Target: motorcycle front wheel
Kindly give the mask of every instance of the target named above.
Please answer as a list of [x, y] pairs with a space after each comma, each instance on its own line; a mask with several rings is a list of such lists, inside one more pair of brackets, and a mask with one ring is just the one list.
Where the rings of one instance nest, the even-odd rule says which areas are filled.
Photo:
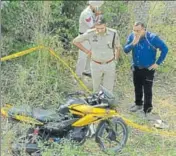
[[120, 152], [125, 145], [127, 141], [128, 137], [128, 131], [126, 123], [120, 118], [112, 118], [110, 119], [101, 121], [98, 126], [95, 137], [95, 139], [99, 146], [104, 152], [109, 153], [115, 153]]

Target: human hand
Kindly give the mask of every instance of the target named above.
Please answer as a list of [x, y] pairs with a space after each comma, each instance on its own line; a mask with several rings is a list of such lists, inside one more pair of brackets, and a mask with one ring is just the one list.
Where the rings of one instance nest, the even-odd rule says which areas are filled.
[[119, 60], [119, 55], [115, 55], [115, 58], [114, 58], [116, 61]]
[[96, 11], [95, 14], [95, 16], [98, 16], [102, 14], [102, 12], [100, 11]]
[[91, 58], [92, 52], [90, 50], [87, 54], [87, 57]]
[[117, 61], [120, 57], [120, 55], [121, 47], [119, 47], [121, 46], [117, 47], [115, 54], [115, 60]]
[[132, 43], [134, 45], [135, 45], [139, 42], [140, 38], [140, 35], [136, 35], [135, 34], [134, 39]]
[[158, 67], [158, 63], [157, 65], [156, 63], [152, 65], [147, 69], [152, 70], [156, 70]]

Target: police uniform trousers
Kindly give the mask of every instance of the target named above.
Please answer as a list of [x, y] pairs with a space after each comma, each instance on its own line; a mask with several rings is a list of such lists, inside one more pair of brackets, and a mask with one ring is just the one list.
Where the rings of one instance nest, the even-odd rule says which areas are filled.
[[[76, 66], [76, 74], [80, 77], [81, 77], [83, 72], [90, 73], [90, 59], [83, 51], [79, 50], [78, 58]], [[90, 45], [88, 41], [84, 41], [83, 43], [82, 41], [82, 45], [87, 49], [90, 50]]]
[[113, 90], [115, 78], [115, 61], [112, 61], [108, 63], [103, 64], [99, 64], [93, 61], [90, 62], [90, 63], [92, 79], [93, 83], [93, 90], [94, 92], [98, 92], [100, 88], [99, 88], [102, 80], [102, 85], [106, 88], [112, 93], [113, 93]]

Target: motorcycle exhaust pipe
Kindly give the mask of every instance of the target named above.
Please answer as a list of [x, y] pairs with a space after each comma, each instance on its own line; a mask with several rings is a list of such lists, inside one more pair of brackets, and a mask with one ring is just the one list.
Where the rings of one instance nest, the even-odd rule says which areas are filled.
[[40, 150], [37, 144], [27, 144], [26, 147], [26, 152], [31, 153], [36, 152]]
[[22, 144], [13, 144], [12, 146], [12, 150], [13, 152], [17, 152], [24, 151], [28, 153], [32, 153], [40, 151], [40, 150], [37, 144], [34, 144], [30, 143], [25, 146], [24, 144], [20, 145]]

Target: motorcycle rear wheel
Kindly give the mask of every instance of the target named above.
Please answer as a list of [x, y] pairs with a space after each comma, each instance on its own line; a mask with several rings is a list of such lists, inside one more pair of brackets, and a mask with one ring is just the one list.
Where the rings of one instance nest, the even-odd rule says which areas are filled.
[[127, 141], [128, 137], [128, 131], [126, 123], [120, 118], [112, 118], [110, 119], [101, 121], [98, 126], [95, 136], [95, 139], [101, 149], [106, 153], [116, 153], [120, 152], [125, 145]]
[[13, 155], [14, 156], [24, 155], [25, 153], [25, 156], [31, 155], [35, 155], [39, 154], [40, 150], [38, 147], [37, 143], [36, 141], [40, 138], [36, 138], [38, 139], [34, 142], [32, 142], [33, 137], [31, 136], [33, 132], [33, 129], [32, 128], [28, 130], [27, 134], [19, 136], [15, 141], [13, 141], [11, 146]]

